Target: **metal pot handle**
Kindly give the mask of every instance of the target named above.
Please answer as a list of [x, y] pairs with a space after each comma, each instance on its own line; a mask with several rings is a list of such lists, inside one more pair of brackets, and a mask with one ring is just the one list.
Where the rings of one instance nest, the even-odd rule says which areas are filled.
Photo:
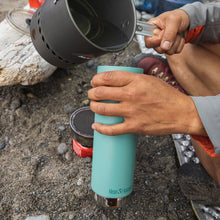
[[152, 37], [153, 35], [154, 37], [154, 32], [153, 34], [154, 29], [158, 28], [156, 26], [156, 25], [146, 22], [141, 21], [137, 21], [136, 28], [136, 29], [135, 33], [139, 35], [148, 36]]

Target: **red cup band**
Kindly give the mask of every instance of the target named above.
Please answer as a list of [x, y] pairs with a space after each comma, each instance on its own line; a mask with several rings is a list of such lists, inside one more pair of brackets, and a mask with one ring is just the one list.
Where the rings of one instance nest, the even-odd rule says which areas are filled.
[[85, 157], [92, 157], [93, 152], [93, 148], [91, 148], [93, 147], [89, 148], [83, 146], [75, 140], [73, 138], [73, 149], [77, 155], [84, 158]]

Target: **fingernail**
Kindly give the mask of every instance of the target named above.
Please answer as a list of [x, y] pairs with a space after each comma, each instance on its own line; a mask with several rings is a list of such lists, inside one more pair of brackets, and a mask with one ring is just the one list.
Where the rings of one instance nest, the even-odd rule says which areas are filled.
[[168, 50], [170, 48], [171, 44], [169, 41], [164, 41], [162, 45], [162, 46], [164, 50]]
[[95, 130], [96, 128], [95, 124], [92, 124], [92, 129]]

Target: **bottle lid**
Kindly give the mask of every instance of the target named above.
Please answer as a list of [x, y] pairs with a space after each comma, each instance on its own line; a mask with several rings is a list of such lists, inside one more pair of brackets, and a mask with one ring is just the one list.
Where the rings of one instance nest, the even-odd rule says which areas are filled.
[[9, 24], [14, 28], [20, 32], [24, 34], [29, 35], [30, 33], [30, 27], [28, 23], [27, 24], [27, 20], [31, 20], [34, 12], [33, 10], [29, 10], [16, 8], [11, 10], [7, 13], [7, 14], [6, 18]]
[[91, 111], [89, 106], [87, 106], [78, 109], [74, 111], [70, 118], [70, 125], [72, 129], [74, 135], [73, 144], [73, 148], [77, 155], [84, 157], [87, 156], [92, 156], [93, 138], [93, 129], [91, 128], [92, 124], [94, 121], [94, 113]]

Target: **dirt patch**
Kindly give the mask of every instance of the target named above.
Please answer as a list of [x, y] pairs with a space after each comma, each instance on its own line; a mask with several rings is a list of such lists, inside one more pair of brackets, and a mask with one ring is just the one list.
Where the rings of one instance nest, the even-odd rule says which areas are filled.
[[[141, 219], [158, 220], [195, 219], [190, 203], [182, 194], [177, 183], [177, 173], [178, 165], [174, 145], [170, 136], [158, 137], [140, 136], [137, 149], [137, 159], [133, 193], [129, 204], [123, 209], [108, 210], [97, 206], [94, 200], [94, 195], [90, 187], [91, 163], [91, 158], [80, 158], [72, 151], [72, 142], [73, 136], [69, 124], [69, 119], [72, 112], [80, 107], [90, 105], [87, 96], [87, 92], [90, 87], [90, 80], [95, 73], [97, 65], [118, 65], [129, 66], [134, 56], [140, 52], [137, 44], [134, 40], [131, 45], [122, 52], [115, 54], [108, 54], [87, 63], [76, 66], [69, 70], [58, 69], [48, 80], [33, 86], [10, 86], [0, 88], [0, 162], [1, 166], [0, 173], [0, 219], [24, 219], [28, 216], [44, 214], [55, 220], [72, 219]], [[0, 20], [9, 8], [17, 7], [26, 1], [0, 1], [1, 12]], [[67, 148], [63, 154], [58, 153], [58, 146], [62, 143], [66, 144]]]

